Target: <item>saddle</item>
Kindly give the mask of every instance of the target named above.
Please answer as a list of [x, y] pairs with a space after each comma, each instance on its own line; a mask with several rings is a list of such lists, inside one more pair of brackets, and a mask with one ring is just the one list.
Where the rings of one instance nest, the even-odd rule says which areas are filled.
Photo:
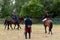
[[49, 19], [50, 20], [47, 20], [45, 21], [45, 25], [51, 25], [49, 24], [53, 21]]

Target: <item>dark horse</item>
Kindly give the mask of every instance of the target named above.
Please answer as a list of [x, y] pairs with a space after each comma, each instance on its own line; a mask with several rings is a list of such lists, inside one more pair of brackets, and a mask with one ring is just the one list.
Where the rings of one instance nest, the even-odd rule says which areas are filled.
[[4, 26], [5, 24], [5, 30], [7, 25], [8, 27], [7, 28], [9, 31], [9, 27], [10, 25], [11, 29], [13, 29], [12, 26], [13, 23], [14, 25], [14, 30], [17, 24], [18, 27], [16, 28], [19, 29], [20, 28], [21, 29], [20, 25], [19, 25], [24, 19], [23, 18], [19, 18], [19, 22], [16, 22], [12, 19], [5, 19]]
[[51, 33], [52, 35], [52, 30], [53, 24], [51, 19], [49, 18], [48, 17], [44, 23], [45, 31], [46, 34], [47, 32], [46, 28], [49, 27], [49, 35]]

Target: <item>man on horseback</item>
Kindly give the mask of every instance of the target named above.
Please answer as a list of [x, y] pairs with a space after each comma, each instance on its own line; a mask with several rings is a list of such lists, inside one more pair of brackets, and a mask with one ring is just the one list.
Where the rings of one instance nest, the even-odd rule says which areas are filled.
[[31, 18], [27, 16], [27, 18], [25, 20], [25, 37], [27, 40], [27, 33], [29, 33], [29, 40], [30, 38], [31, 32], [31, 28], [32, 22]]
[[42, 21], [44, 22], [48, 19], [46, 18], [49, 18], [48, 10], [47, 12], [46, 10], [45, 16], [44, 16]]
[[48, 13], [48, 11], [46, 11], [45, 17], [44, 15], [42, 22], [43, 21], [44, 22], [45, 32], [46, 34], [47, 32], [46, 27], [49, 27], [49, 35], [51, 31], [51, 35], [52, 33], [52, 29], [53, 25], [52, 21], [49, 16]]
[[19, 20], [17, 16], [15, 10], [12, 15], [12, 19], [17, 23], [19, 22]]

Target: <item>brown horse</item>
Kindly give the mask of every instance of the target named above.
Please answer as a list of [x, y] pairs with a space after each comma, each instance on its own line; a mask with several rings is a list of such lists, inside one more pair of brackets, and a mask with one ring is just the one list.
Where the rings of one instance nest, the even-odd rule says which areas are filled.
[[24, 20], [23, 18], [19, 18], [19, 20], [20, 21], [16, 22], [12, 19], [6, 19], [4, 23], [5, 27], [5, 30], [7, 25], [8, 27], [7, 28], [9, 31], [9, 27], [10, 25], [11, 29], [13, 29], [12, 26], [13, 23], [15, 25], [14, 28], [15, 30], [16, 25], [18, 26], [17, 29], [20, 29], [18, 28], [22, 29], [21, 28], [19, 24]]
[[49, 27], [49, 35], [51, 33], [52, 35], [52, 29], [53, 25], [52, 20], [49, 19], [51, 18], [47, 18], [45, 22], [44, 21], [45, 33], [47, 33], [47, 32], [46, 28]]

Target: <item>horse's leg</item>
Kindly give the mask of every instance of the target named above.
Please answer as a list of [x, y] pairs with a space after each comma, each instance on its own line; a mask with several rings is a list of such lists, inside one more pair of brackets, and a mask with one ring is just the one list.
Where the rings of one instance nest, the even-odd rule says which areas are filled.
[[11, 23], [10, 26], [13, 31], [12, 25]]
[[47, 33], [46, 26], [44, 26], [45, 28], [45, 33]]
[[52, 23], [50, 23], [49, 32], [50, 35], [50, 31], [52, 35], [52, 27], [53, 27]]
[[25, 32], [25, 39], [27, 39], [27, 32]]
[[21, 30], [21, 26], [19, 26], [20, 28]]
[[13, 24], [15, 25], [14, 28], [15, 30], [16, 24]]
[[48, 33], [49, 35], [51, 31], [51, 27], [49, 27], [49, 33]]
[[3, 29], [6, 29], [6, 25], [5, 23], [5, 28]]
[[53, 24], [51, 23], [50, 27], [51, 25], [51, 33], [52, 35], [52, 30]]
[[7, 30], [9, 30], [9, 23], [8, 26]]
[[52, 28], [51, 30], [51, 34], [54, 34], [52, 32]]
[[19, 30], [20, 25], [18, 24], [17, 23], [18, 28], [17, 29]]

